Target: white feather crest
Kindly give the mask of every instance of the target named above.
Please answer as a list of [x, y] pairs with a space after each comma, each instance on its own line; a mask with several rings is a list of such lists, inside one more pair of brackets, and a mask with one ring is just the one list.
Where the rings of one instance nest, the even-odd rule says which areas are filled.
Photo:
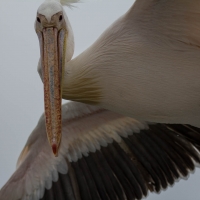
[[80, 0], [60, 0], [60, 2], [61, 4], [69, 7], [73, 7], [73, 5], [71, 5], [75, 3], [79, 3], [82, 1]]

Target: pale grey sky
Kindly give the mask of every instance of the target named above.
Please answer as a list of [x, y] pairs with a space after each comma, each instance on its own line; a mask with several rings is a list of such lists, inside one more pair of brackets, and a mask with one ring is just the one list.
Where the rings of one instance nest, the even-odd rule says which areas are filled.
[[[0, 0], [0, 87], [1, 96], [0, 101], [0, 188], [2, 187], [14, 171], [17, 159], [28, 137], [35, 126], [39, 118], [43, 111], [43, 98], [42, 83], [37, 73], [37, 65], [39, 57], [39, 49], [38, 40], [34, 30], [34, 22], [38, 6], [42, 3], [42, 0]], [[95, 2], [85, 0], [85, 3], [77, 4], [77, 7], [72, 10], [65, 8], [73, 29], [75, 37], [75, 55], [77, 55], [94, 42], [97, 37], [116, 19], [125, 12], [133, 4], [134, 0], [95, 0]], [[166, 200], [170, 199], [179, 200], [199, 200], [200, 196], [200, 170], [198, 169], [195, 174], [190, 176], [188, 181], [181, 180], [172, 187], [158, 195], [153, 193], [147, 197], [147, 200]]]

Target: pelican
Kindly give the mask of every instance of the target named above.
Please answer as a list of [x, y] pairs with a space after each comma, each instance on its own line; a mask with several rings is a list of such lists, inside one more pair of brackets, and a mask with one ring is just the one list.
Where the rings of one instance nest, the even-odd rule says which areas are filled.
[[46, 136], [46, 130], [44, 113], [41, 117], [37, 125], [29, 137], [19, 157], [16, 170], [9, 180], [0, 191], [0, 200], [75, 200], [79, 199], [90, 200], [111, 200], [130, 200], [141, 199], [147, 196], [148, 192], [158, 192], [168, 187], [181, 177], [187, 177], [190, 172], [194, 170], [196, 164], [200, 164], [200, 129], [187, 125], [177, 125], [151, 124], [118, 114], [98, 107], [76, 102], [70, 102], [62, 106], [62, 138], [58, 157], [55, 157], [49, 149], [49, 145]]
[[67, 16], [60, 2], [55, 0], [47, 0], [38, 9], [35, 25], [35, 29], [39, 37], [41, 53], [38, 70], [44, 83], [45, 107], [48, 139], [55, 155], [57, 155], [61, 138], [61, 97], [66, 99], [99, 106], [102, 108], [144, 121], [159, 123], [170, 123], [189, 124], [200, 128], [200, 72], [199, 68], [200, 58], [200, 1], [196, 0], [170, 0], [166, 1], [156, 0], [136, 0], [132, 7], [122, 16], [116, 21], [87, 49], [72, 60], [74, 46], [73, 33]]
[[[71, 103], [63, 106], [62, 123], [63, 139], [59, 141], [61, 137], [50, 133], [49, 137], [55, 139], [52, 145], [55, 155], [59, 145], [60, 147], [60, 154], [56, 159], [48, 150], [48, 146], [45, 137], [46, 133], [44, 116], [40, 119], [38, 124], [31, 135], [20, 156], [18, 163], [17, 170], [0, 192], [0, 199], [92, 199], [140, 199], [146, 196], [148, 191], [159, 191], [174, 183], [178, 178], [187, 176], [189, 172], [194, 169], [195, 162], [199, 164], [199, 129], [188, 125], [172, 125], [150, 124], [144, 121], [149, 121], [153, 122], [157, 120], [158, 115], [152, 116], [147, 114], [145, 118], [145, 108], [141, 117], [136, 111], [136, 115], [130, 107], [130, 114], [119, 110], [117, 105], [108, 104], [113, 112], [101, 108], [107, 105], [99, 101], [95, 103], [95, 99], [104, 99], [101, 90], [106, 88], [96, 88], [98, 77], [87, 86], [83, 85], [85, 93], [83, 98], [79, 83], [77, 82], [77, 91], [66, 86], [65, 81], [69, 78], [69, 84], [71, 79], [70, 75], [76, 70], [76, 65], [74, 64], [74, 71], [68, 67], [79, 60], [84, 54], [87, 50], [77, 58], [70, 60], [65, 59], [69, 53], [67, 48], [63, 48], [66, 54], [64, 59], [66, 66], [60, 69], [66, 71], [66, 75], [60, 75], [57, 77], [63, 77], [60, 85], [63, 85], [63, 96], [68, 93], [69, 97], [66, 98], [87, 103], [96, 104], [98, 107], [91, 106], [79, 103]], [[161, 117], [160, 122], [166, 122], [171, 123], [176, 121], [182, 123], [189, 123], [193, 125], [198, 125], [197, 119], [192, 122], [191, 117], [195, 115], [192, 114], [187, 118], [177, 115], [172, 119], [167, 115], [167, 119]], [[44, 82], [44, 72], [42, 68], [42, 59], [40, 59], [39, 66], [40, 75]], [[137, 119], [129, 118], [119, 114], [121, 112], [132, 117], [135, 115]], [[59, 5], [59, 2], [50, 1], [51, 5]], [[84, 77], [84, 81], [88, 84], [89, 77]], [[142, 4], [134, 3], [140, 8], [144, 8]], [[86, 90], [89, 85], [92, 93]], [[37, 22], [41, 24], [42, 20], [37, 18]], [[76, 97], [70, 97], [74, 91]], [[108, 71], [106, 75], [113, 75]], [[120, 19], [125, 19], [126, 14]], [[105, 33], [98, 41], [106, 35]], [[77, 97], [79, 91], [81, 96]], [[67, 38], [64, 38], [68, 45]], [[91, 121], [90, 126], [86, 125]], [[99, 91], [98, 95], [94, 91]], [[89, 51], [92, 53], [91, 46]], [[89, 57], [91, 54], [85, 54]], [[64, 36], [68, 37], [69, 33]], [[190, 4], [188, 0], [188, 8]], [[56, 16], [60, 19], [60, 15]], [[160, 42], [160, 38], [156, 38]], [[172, 41], [172, 46], [175, 45]], [[113, 97], [116, 97], [114, 92]]]

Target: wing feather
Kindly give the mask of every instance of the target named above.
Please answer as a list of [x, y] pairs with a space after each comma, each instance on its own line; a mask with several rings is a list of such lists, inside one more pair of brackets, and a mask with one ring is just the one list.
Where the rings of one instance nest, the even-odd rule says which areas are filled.
[[143, 122], [92, 106], [79, 103], [72, 102], [62, 106], [63, 114], [63, 136], [61, 144], [59, 156], [57, 158], [53, 156], [46, 137], [44, 116], [41, 117], [36, 127], [30, 136], [19, 159], [17, 169], [6, 184], [0, 191], [0, 200], [16, 200], [29, 199], [33, 200], [58, 199], [67, 199], [71, 200], [88, 199], [121, 199], [141, 199], [147, 195], [149, 191], [158, 192], [172, 184], [181, 177], [186, 177], [194, 168], [196, 163], [200, 163], [200, 157], [198, 149], [200, 148], [200, 129], [184, 125], [172, 125], [154, 124], [148, 125]]

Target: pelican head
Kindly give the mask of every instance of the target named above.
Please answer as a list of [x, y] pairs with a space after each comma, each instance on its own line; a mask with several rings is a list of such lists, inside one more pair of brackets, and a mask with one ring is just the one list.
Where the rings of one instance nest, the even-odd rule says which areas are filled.
[[46, 0], [38, 9], [36, 18], [35, 23], [35, 29], [39, 39], [41, 58], [40, 56], [39, 69], [40, 76], [44, 84], [44, 93], [46, 125], [46, 129], [49, 142], [52, 148], [54, 155], [57, 156], [60, 144], [61, 138], [61, 110], [62, 88], [61, 89], [62, 81], [62, 75], [63, 67], [68, 60], [70, 60], [73, 54], [74, 47], [73, 40], [73, 35], [71, 27], [66, 14], [62, 6], [59, 1], [53, 0]]

